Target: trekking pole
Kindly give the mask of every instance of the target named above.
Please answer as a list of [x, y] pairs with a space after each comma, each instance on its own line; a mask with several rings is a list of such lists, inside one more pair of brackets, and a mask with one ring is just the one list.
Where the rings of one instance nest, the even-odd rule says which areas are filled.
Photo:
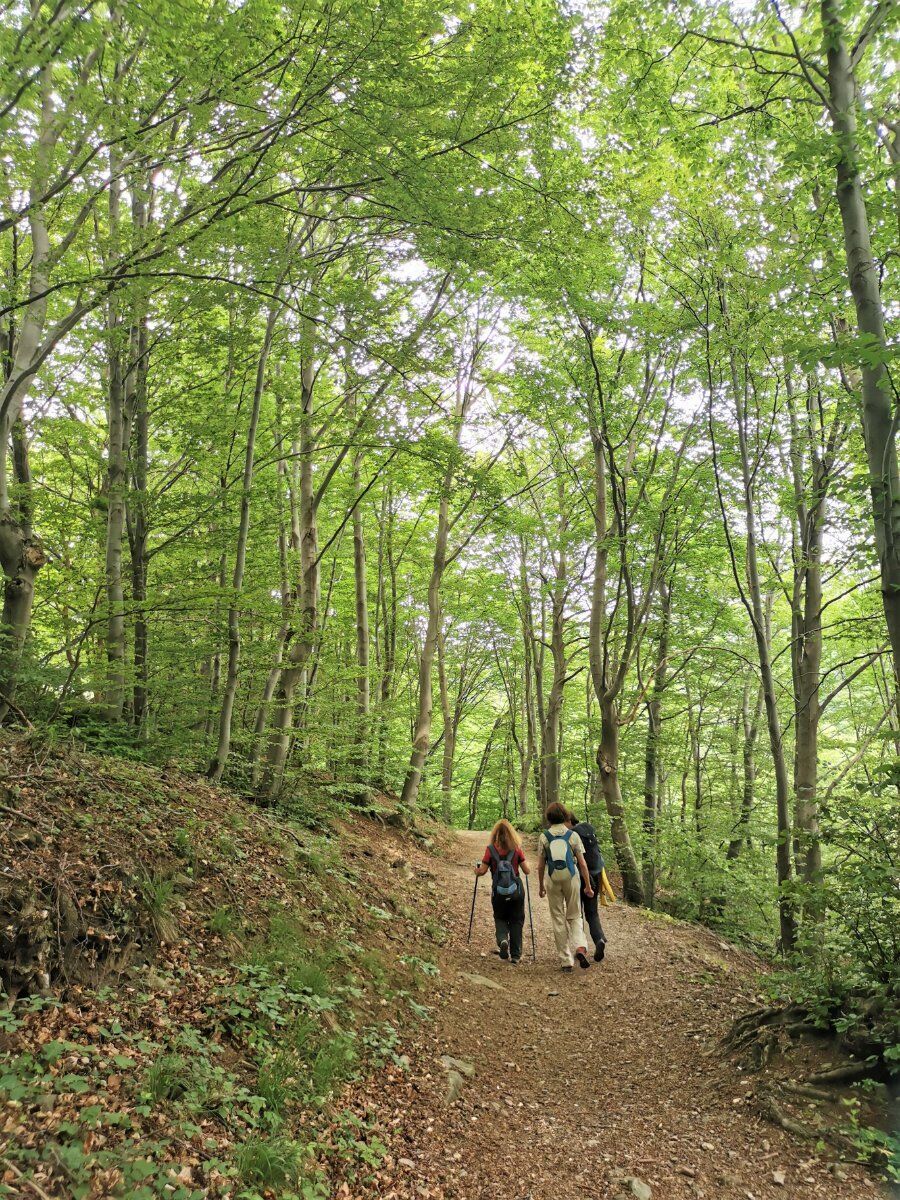
[[525, 884], [528, 907], [530, 931], [531, 931], [532, 949], [532, 962], [536, 961], [535, 941], [530, 896], [530, 892], [528, 876], [525, 874]]
[[470, 944], [472, 930], [474, 917], [475, 906], [479, 876], [476, 876], [473, 892], [473, 897], [471, 909], [467, 940], [467, 945]]

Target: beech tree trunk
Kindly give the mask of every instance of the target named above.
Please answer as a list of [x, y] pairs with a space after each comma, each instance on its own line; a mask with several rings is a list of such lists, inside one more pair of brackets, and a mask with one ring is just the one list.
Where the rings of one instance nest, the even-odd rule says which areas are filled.
[[239, 522], [232, 579], [232, 591], [228, 614], [228, 655], [225, 685], [220, 716], [217, 750], [208, 770], [208, 777], [215, 783], [220, 782], [230, 751], [234, 705], [237, 692], [241, 641], [240, 624], [241, 602], [249, 532], [256, 438], [262, 399], [265, 389], [267, 364], [280, 307], [274, 304], [269, 309], [262, 345], [258, 359], [253, 396], [246, 440]]
[[624, 898], [634, 904], [644, 904], [643, 880], [630, 837], [618, 775], [619, 757], [619, 715], [617, 697], [624, 677], [621, 664], [614, 681], [610, 682], [608, 657], [604, 645], [604, 627], [606, 619], [607, 541], [607, 490], [604, 445], [596, 424], [591, 431], [594, 473], [594, 556], [589, 635], [589, 661], [591, 676], [601, 715], [601, 737], [596, 756], [602, 792], [610, 824], [610, 830], [614, 853], [622, 877]]
[[866, 339], [867, 348], [860, 365], [862, 426], [868, 464], [876, 549], [879, 562], [882, 598], [893, 659], [895, 687], [900, 696], [900, 471], [898, 467], [896, 406], [899, 399], [886, 367], [889, 360], [879, 270], [872, 251], [868, 217], [861, 180], [857, 127], [857, 87], [838, 0], [822, 0], [820, 12], [826, 52], [829, 111], [836, 142], [836, 197], [841, 216], [848, 280], [854, 303], [859, 334]]
[[659, 784], [660, 738], [662, 702], [667, 680], [669, 635], [671, 619], [672, 587], [660, 579], [659, 587], [660, 607], [660, 627], [651, 695], [647, 704], [647, 732], [645, 753], [643, 831], [644, 836], [643, 855], [643, 879], [645, 904], [652, 909], [655, 904], [655, 896], [657, 869], [657, 816], [659, 809]]
[[[435, 544], [427, 596], [427, 624], [418, 673], [417, 708], [409, 763], [401, 795], [402, 803], [411, 807], [416, 805], [424, 767], [430, 747], [433, 703], [432, 688], [432, 675], [437, 645], [440, 617], [440, 588], [446, 564], [450, 526], [450, 503], [456, 469], [455, 457], [451, 457], [442, 479]], [[471, 372], [474, 368], [474, 360], [481, 347], [476, 339], [476, 347], [468, 374], [461, 372], [457, 375], [453, 428], [454, 444], [458, 450], [468, 409], [473, 396]]]
[[353, 457], [352, 474], [352, 492], [354, 506], [352, 520], [355, 609], [356, 696], [357, 727], [355, 733], [356, 743], [356, 766], [365, 775], [366, 756], [369, 742], [370, 698], [370, 635], [365, 540], [362, 507], [360, 503], [362, 454], [356, 452]]
[[[41, 201], [49, 177], [59, 133], [55, 121], [53, 64], [48, 63], [40, 70], [40, 109], [34, 157], [34, 168], [28, 195], [31, 244], [28, 296], [20, 329], [16, 334], [11, 320], [9, 328], [6, 369], [0, 395], [0, 566], [3, 572], [3, 602], [0, 614], [0, 723], [5, 719], [18, 685], [22, 651], [30, 626], [36, 578], [46, 559], [41, 540], [34, 535], [28, 502], [24, 507], [12, 504], [9, 486], [9, 451], [12, 431], [22, 416], [24, 403], [38, 366], [47, 317], [51, 246]], [[20, 480], [26, 491], [30, 482], [27, 478]]]
[[[792, 637], [791, 648], [795, 703], [794, 778], [794, 842], [797, 875], [810, 885], [821, 871], [822, 861], [818, 819], [818, 732], [820, 716], [820, 675], [823, 644], [822, 621], [822, 554], [827, 502], [835, 446], [842, 433], [837, 419], [823, 447], [813, 394], [813, 380], [809, 381], [802, 426], [796, 409], [789, 369], [786, 376], [788, 405], [791, 424], [790, 454], [795, 497], [794, 544], [794, 578], [792, 600]], [[816, 911], [811, 890], [807, 898], [809, 911]], [[810, 475], [808, 488], [804, 476]]]
[[478, 802], [490, 759], [495, 735], [503, 722], [506, 714], [500, 714], [494, 721], [482, 752], [476, 772], [470, 785], [468, 801], [468, 818], [467, 827], [473, 830], [478, 812]]
[[738, 858], [745, 846], [750, 847], [749, 824], [754, 805], [756, 773], [756, 760], [755, 753], [763, 705], [763, 694], [761, 686], [757, 686], [755, 703], [752, 710], [749, 703], [749, 685], [744, 688], [742, 700], [741, 721], [743, 732], [742, 765], [742, 786], [740, 810], [726, 853], [726, 859], [732, 861]]
[[280, 792], [291, 740], [296, 693], [304, 678], [319, 634], [319, 605], [320, 573], [317, 516], [313, 461], [314, 441], [313, 431], [315, 366], [308, 358], [301, 370], [301, 419], [298, 449], [300, 568], [300, 609], [298, 627], [289, 647], [275, 692], [275, 711], [267, 744], [263, 788], [269, 798], [274, 799]]
[[[769, 625], [759, 575], [754, 488], [755, 475], [748, 446], [746, 400], [733, 355], [730, 361], [732, 388], [740, 459], [745, 543], [744, 556], [744, 584], [741, 588], [741, 595], [751, 621], [757, 652], [775, 786], [777, 827], [776, 870], [779, 889], [779, 921], [781, 946], [785, 955], [792, 952], [796, 942], [795, 906], [789, 891], [792, 876], [791, 841], [790, 787], [777, 701], [777, 690], [772, 663]], [[721, 481], [718, 474], [718, 459], [716, 455], [714, 463], [721, 505]], [[733, 559], [736, 578], [738, 569]]]
[[379, 711], [378, 728], [378, 777], [383, 781], [386, 772], [391, 703], [393, 696], [396, 656], [397, 616], [397, 566], [394, 555], [393, 536], [395, 516], [391, 483], [387, 483], [383, 500], [380, 526], [379, 551], [380, 608], [381, 618]]
[[454, 708], [451, 707], [447, 677], [445, 655], [445, 642], [443, 630], [439, 631], [437, 647], [439, 690], [443, 723], [443, 741], [441, 783], [441, 808], [443, 821], [448, 825], [452, 823], [452, 790], [454, 771], [457, 727]]
[[417, 708], [409, 764], [401, 795], [401, 803], [411, 807], [416, 804], [423, 771], [430, 745], [433, 707], [432, 674], [436, 652], [440, 614], [440, 587], [446, 563], [449, 528], [449, 506], [453, 475], [452, 465], [445, 473], [438, 513], [436, 537], [427, 597], [427, 625], [418, 669]]
[[561, 721], [566, 678], [565, 619], [565, 606], [568, 590], [565, 540], [568, 524], [565, 512], [564, 496], [560, 495], [559, 545], [556, 557], [553, 590], [551, 598], [551, 620], [550, 643], [553, 673], [544, 711], [544, 718], [541, 731], [541, 769], [543, 781], [543, 800], [545, 807], [560, 800], [561, 775], [560, 746], [562, 732]]

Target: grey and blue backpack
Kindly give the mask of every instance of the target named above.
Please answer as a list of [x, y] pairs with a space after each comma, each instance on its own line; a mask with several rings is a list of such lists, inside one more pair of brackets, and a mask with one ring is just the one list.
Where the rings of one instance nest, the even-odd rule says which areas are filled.
[[494, 895], [508, 899], [518, 894], [519, 885], [514, 866], [515, 849], [502, 857], [496, 847], [492, 843], [489, 848], [494, 868], [492, 890]]
[[[547, 843], [546, 863], [551, 876], [557, 871], [566, 870], [570, 876], [574, 876], [576, 872], [576, 862], [571, 846], [571, 838], [574, 831], [567, 828], [564, 833], [554, 834], [548, 828], [545, 832]], [[565, 857], [553, 858], [553, 843], [559, 841], [565, 842]]]

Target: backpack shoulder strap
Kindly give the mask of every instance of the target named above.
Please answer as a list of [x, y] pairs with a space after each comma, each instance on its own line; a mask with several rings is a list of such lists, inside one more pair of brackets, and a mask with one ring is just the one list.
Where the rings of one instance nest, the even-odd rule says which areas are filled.
[[492, 859], [495, 864], [499, 864], [500, 858], [499, 853], [493, 843], [488, 844], [488, 850]]

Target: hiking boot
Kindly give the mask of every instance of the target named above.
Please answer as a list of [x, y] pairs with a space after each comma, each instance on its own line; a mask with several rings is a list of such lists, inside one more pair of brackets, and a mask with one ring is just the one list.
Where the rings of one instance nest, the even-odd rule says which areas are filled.
[[572, 973], [574, 969], [573, 965], [570, 964], [561, 966], [561, 972]]
[[601, 942], [595, 947], [594, 958], [595, 962], [603, 962], [605, 955], [605, 942]]
[[521, 958], [512, 958], [511, 961], [511, 965], [518, 966], [521, 962]]
[[584, 951], [576, 951], [576, 958], [581, 969], [589, 969], [590, 964]]
[[509, 952], [509, 941], [505, 939], [500, 943], [499, 952], [500, 959], [507, 960], [510, 958]]

